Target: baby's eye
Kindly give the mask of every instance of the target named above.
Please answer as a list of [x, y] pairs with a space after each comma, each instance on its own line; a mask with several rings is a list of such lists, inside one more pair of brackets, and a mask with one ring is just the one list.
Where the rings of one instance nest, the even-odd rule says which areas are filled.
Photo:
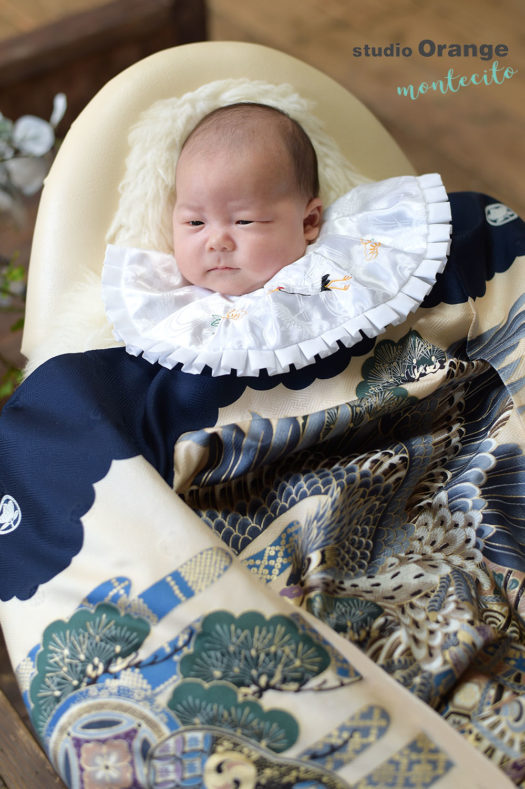
[[200, 226], [204, 224], [203, 221], [199, 220], [189, 220], [188, 223], [190, 226], [195, 227]]
[[238, 220], [237, 220], [236, 224], [243, 225], [247, 225], [253, 223], [253, 220], [249, 220], [242, 219]]

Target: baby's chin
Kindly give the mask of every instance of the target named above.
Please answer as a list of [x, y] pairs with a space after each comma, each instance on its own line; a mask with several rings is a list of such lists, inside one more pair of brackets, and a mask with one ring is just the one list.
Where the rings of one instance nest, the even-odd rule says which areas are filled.
[[[236, 297], [246, 295], [254, 292], [263, 288], [265, 284], [265, 282], [251, 284], [230, 282], [225, 282], [223, 286], [221, 283], [212, 283], [209, 278], [197, 281], [191, 281], [183, 277], [182, 285], [192, 285], [209, 291], [218, 293], [224, 297]], [[231, 275], [225, 278], [230, 279]]]
[[217, 289], [213, 291], [218, 293], [224, 297], [238, 297], [249, 294], [261, 289], [264, 285], [257, 285], [257, 286], [242, 288]]

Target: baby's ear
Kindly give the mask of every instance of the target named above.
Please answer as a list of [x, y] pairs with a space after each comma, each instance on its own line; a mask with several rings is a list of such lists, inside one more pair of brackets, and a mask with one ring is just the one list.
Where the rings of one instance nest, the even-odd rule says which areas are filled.
[[305, 240], [310, 243], [316, 240], [319, 234], [322, 221], [322, 213], [323, 209], [321, 200], [318, 198], [314, 198], [310, 200], [305, 209], [303, 224]]

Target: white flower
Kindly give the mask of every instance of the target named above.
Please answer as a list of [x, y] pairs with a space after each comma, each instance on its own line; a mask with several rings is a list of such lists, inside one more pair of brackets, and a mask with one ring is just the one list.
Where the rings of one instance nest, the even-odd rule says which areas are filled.
[[29, 196], [39, 192], [49, 168], [51, 160], [51, 152], [55, 144], [55, 128], [63, 117], [67, 106], [66, 97], [62, 92], [54, 96], [52, 113], [49, 122], [33, 115], [24, 115], [14, 123], [0, 113], [0, 213], [17, 213], [21, 195]]
[[31, 156], [41, 156], [48, 152], [54, 145], [55, 137], [53, 128], [47, 121], [32, 115], [25, 115], [20, 118], [14, 123], [12, 135], [12, 140], [17, 149], [23, 154]]
[[49, 167], [49, 162], [42, 158], [18, 157], [6, 161], [4, 165], [9, 174], [11, 184], [25, 195], [31, 195], [36, 193], [41, 187]]
[[12, 157], [14, 153], [14, 148], [6, 140], [0, 139], [0, 161], [3, 161]]
[[54, 129], [62, 119], [66, 111], [67, 107], [67, 101], [66, 97], [64, 93], [59, 93], [54, 96], [53, 109], [51, 117], [49, 122]]
[[42, 156], [51, 150], [55, 142], [55, 135], [54, 130], [64, 115], [67, 105], [65, 94], [59, 93], [54, 96], [52, 115], [49, 122], [33, 115], [25, 115], [19, 118], [13, 125], [11, 135], [11, 141], [21, 154], [32, 156]]

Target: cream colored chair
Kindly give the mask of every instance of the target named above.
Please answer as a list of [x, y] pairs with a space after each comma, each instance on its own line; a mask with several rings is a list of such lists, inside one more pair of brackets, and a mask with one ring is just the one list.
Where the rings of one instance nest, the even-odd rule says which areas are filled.
[[316, 101], [316, 113], [345, 155], [369, 178], [378, 179], [414, 172], [412, 167], [395, 142], [365, 106], [340, 85], [318, 70], [284, 53], [258, 45], [235, 42], [204, 42], [172, 48], [155, 54], [130, 67], [108, 83], [85, 108], [68, 132], [46, 182], [39, 209], [30, 263], [26, 319], [22, 351], [30, 359], [37, 346], [46, 340], [49, 328], [65, 294], [74, 286], [81, 273], [89, 270], [99, 272], [104, 258], [105, 236], [118, 205], [119, 194], [118, 187], [123, 175], [128, 146], [128, 132], [143, 111], [157, 100], [181, 95], [213, 80], [242, 77], [276, 83], [289, 83], [304, 97]]

